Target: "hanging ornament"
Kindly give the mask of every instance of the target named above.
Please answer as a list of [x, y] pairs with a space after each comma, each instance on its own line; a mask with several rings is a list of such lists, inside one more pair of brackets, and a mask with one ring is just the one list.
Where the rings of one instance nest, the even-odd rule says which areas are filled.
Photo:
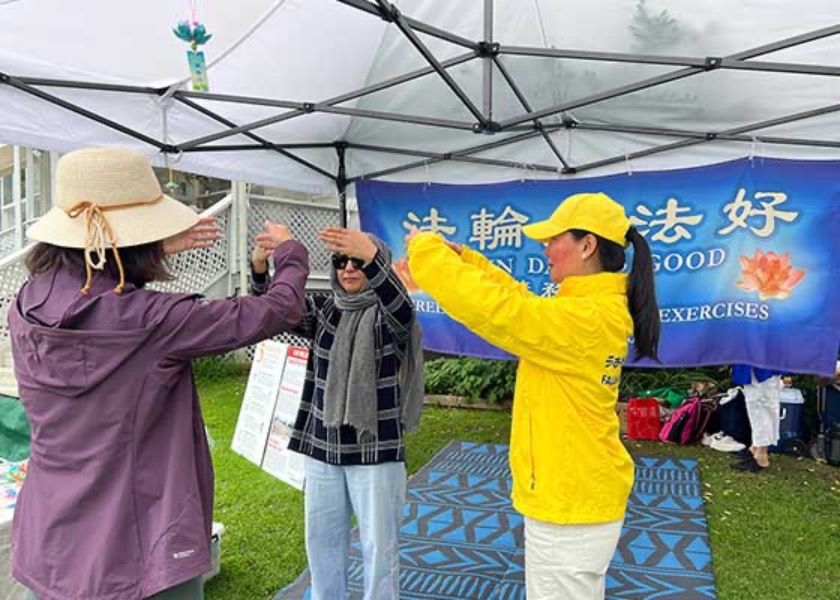
[[190, 70], [193, 91], [209, 91], [209, 85], [207, 77], [204, 53], [198, 50], [198, 46], [206, 44], [212, 38], [212, 34], [208, 33], [205, 26], [196, 19], [195, 10], [195, 0], [190, 1], [191, 12], [190, 19], [180, 21], [173, 31], [176, 37], [190, 44], [191, 50], [187, 51], [188, 62]]
[[[179, 186], [174, 180], [174, 175], [172, 167], [168, 167], [168, 180], [165, 187], [170, 195], [174, 194], [179, 187]], [[168, 163], [168, 159], [166, 162]]]

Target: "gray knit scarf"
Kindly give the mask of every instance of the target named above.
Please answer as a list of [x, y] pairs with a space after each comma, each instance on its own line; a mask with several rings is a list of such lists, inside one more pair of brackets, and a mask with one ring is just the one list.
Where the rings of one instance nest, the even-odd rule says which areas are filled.
[[[336, 271], [332, 269], [330, 278], [336, 307], [342, 311], [330, 352], [324, 399], [324, 426], [334, 430], [343, 425], [351, 425], [357, 430], [359, 443], [365, 445], [376, 442], [378, 421], [377, 380], [375, 337], [375, 324], [382, 308], [369, 282], [357, 294], [349, 294], [339, 284]], [[421, 328], [414, 318], [399, 372], [399, 398], [402, 424], [408, 432], [417, 428], [423, 404], [424, 388], [424, 376]], [[391, 269], [391, 253], [383, 241], [371, 234], [367, 234], [384, 256], [387, 268]]]

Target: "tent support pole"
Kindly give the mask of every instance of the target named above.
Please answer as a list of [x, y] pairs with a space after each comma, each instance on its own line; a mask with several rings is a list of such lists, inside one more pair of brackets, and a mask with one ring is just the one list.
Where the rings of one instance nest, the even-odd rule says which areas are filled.
[[512, 161], [474, 157], [456, 154], [439, 153], [412, 149], [386, 146], [363, 144], [348, 143], [348, 148], [366, 151], [388, 153], [388, 154], [414, 156], [437, 159], [433, 162], [448, 161], [461, 162], [511, 168], [524, 168], [529, 170], [556, 173], [558, 169], [552, 166], [529, 163], [520, 163]]
[[[210, 94], [202, 94], [206, 100], [217, 101], [221, 100], [237, 102], [279, 106], [296, 109], [305, 113], [317, 113], [336, 114], [362, 118], [366, 118], [468, 131], [475, 131], [475, 126], [471, 123], [445, 119], [354, 108], [347, 108], [322, 104], [281, 101], [248, 102], [246, 98], [229, 97], [223, 98]], [[183, 151], [221, 139], [287, 120], [297, 115], [296, 111], [292, 111], [226, 130], [184, 142], [178, 148]], [[175, 97], [198, 97], [193, 93], [181, 94], [176, 92]]]
[[564, 49], [511, 46], [501, 46], [500, 53], [504, 55], [593, 61], [692, 67], [707, 69], [715, 58], [721, 62], [715, 68], [731, 70], [742, 70], [828, 76], [840, 76], [840, 68], [833, 66], [796, 63], [761, 61], [747, 61], [740, 59], [712, 57], [695, 57], [640, 54], [636, 53], [608, 52]]
[[[487, 120], [492, 121], [493, 113], [492, 99], [493, 97], [492, 87], [493, 79], [493, 59], [492, 55], [483, 56], [483, 110]], [[493, 43], [494, 23], [494, 7], [493, 0], [484, 0], [484, 38], [483, 45], [486, 47]]]
[[[199, 146], [183, 150], [184, 153], [219, 152], [242, 151], [264, 151], [268, 150], [273, 151], [277, 149], [289, 150], [294, 149], [313, 149], [334, 148], [336, 144], [332, 142], [275, 144], [266, 140], [266, 143], [246, 144], [232, 144], [226, 145], [220, 144], [205, 146]], [[336, 178], [332, 174], [328, 174], [330, 179]]]
[[[246, 136], [262, 144], [265, 149], [273, 150], [287, 158], [303, 166], [308, 168], [329, 179], [335, 180], [331, 173], [313, 164], [251, 132], [245, 132]], [[186, 98], [178, 98], [179, 101], [193, 109], [229, 127], [236, 127], [235, 123]]]
[[727, 57], [712, 59], [703, 67], [688, 67], [639, 81], [593, 95], [537, 111], [532, 111], [500, 123], [502, 130], [531, 120], [600, 102], [623, 95], [643, 90], [719, 68], [723, 60], [732, 60], [741, 61], [828, 37], [840, 34], [840, 25], [834, 25], [747, 50]]
[[[471, 40], [456, 35], [452, 33], [421, 22], [410, 18], [406, 18], [406, 23], [414, 29], [423, 33], [473, 50], [477, 50], [477, 44]], [[370, 2], [363, 0], [337, 0], [341, 3], [390, 21], [387, 13], [383, 12], [382, 8]]]
[[346, 171], [345, 156], [348, 145], [344, 142], [340, 142], [335, 145], [338, 158], [338, 171], [336, 179], [337, 190], [338, 192], [339, 208], [340, 226], [346, 228], [348, 220], [346, 194], [346, 190], [348, 182], [346, 175]]
[[[447, 160], [452, 160], [506, 145], [526, 140], [540, 135], [540, 131], [531, 131], [496, 140], [449, 153], [443, 154], [436, 158], [430, 158], [383, 170], [360, 175], [349, 179], [350, 183], [364, 179], [370, 179], [438, 163]], [[525, 168], [537, 171], [547, 170], [556, 173], [557, 169], [553, 167], [546, 167], [539, 165], [530, 165], [522, 163], [510, 163], [511, 168]]]
[[[532, 112], [532, 108], [510, 73], [497, 55], [493, 59], [503, 77], [522, 105], [526, 112]], [[535, 118], [533, 122], [536, 128], [541, 134], [549, 147], [558, 159], [565, 170], [571, 167], [562, 155], [554, 142], [550, 137], [548, 132], [541, 121]]]
[[644, 157], [672, 150], [709, 142], [719, 139], [725, 139], [729, 136], [738, 135], [753, 131], [815, 117], [840, 111], [840, 104], [832, 105], [779, 118], [759, 122], [726, 130], [719, 133], [708, 133], [705, 137], [687, 139], [642, 150], [625, 155], [616, 156], [576, 166], [576, 172], [598, 168], [631, 159]]
[[489, 129], [490, 123], [462, 89], [442, 66], [433, 54], [413, 30], [396, 6], [385, 0], [377, 0], [384, 17], [395, 24], [402, 33], [442, 79], [445, 83], [477, 121], [475, 129], [476, 133]]
[[156, 95], [161, 95], [167, 90], [165, 89], [141, 86], [136, 86], [95, 82], [91, 82], [31, 77], [14, 77], [20, 82], [31, 86], [48, 87], [53, 87], [102, 91]]
[[82, 116], [160, 149], [164, 148], [165, 144], [141, 133], [74, 104], [52, 95], [37, 88], [24, 83], [17, 79], [4, 73], [0, 73], [0, 84], [6, 84], [28, 94]]
[[[753, 136], [742, 133], [738, 134], [716, 133], [697, 131], [670, 129], [645, 126], [621, 125], [606, 123], [598, 123], [576, 122], [573, 127], [581, 130], [602, 131], [679, 138], [697, 138], [706, 139], [711, 136], [720, 141], [751, 142], [758, 140], [768, 144], [793, 145], [813, 147], [840, 148], [840, 141], [823, 140], [804, 138], [790, 138], [774, 136]], [[546, 129], [557, 129], [549, 124]]]
[[[311, 106], [333, 106], [399, 85], [425, 76], [434, 72], [433, 67], [426, 67], [414, 71], [317, 103]], [[177, 99], [192, 98], [202, 98], [208, 100], [289, 108], [289, 103], [282, 103], [269, 99], [246, 97], [230, 95], [211, 94], [196, 92], [179, 91], [174, 94]], [[310, 114], [301, 108], [296, 109], [265, 119], [257, 121], [241, 126], [229, 131], [223, 131], [213, 135], [205, 137], [203, 143], [217, 140], [250, 130], [281, 122], [305, 115]], [[477, 55], [473, 52], [469, 52], [440, 63], [446, 68], [467, 62]], [[183, 144], [181, 150], [187, 151]], [[193, 144], [194, 140], [185, 144]]]

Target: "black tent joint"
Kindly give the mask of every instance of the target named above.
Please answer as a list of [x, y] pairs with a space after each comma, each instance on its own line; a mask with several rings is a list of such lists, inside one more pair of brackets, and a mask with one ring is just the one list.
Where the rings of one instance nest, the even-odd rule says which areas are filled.
[[476, 56], [483, 58], [494, 57], [499, 55], [501, 51], [501, 45], [495, 42], [481, 41], [478, 44], [478, 48], [476, 52]]
[[380, 10], [380, 14], [383, 20], [390, 23], [394, 22], [400, 18], [400, 13], [397, 7], [386, 0], [377, 0]]
[[568, 129], [572, 129], [578, 127], [579, 121], [573, 117], [569, 116], [570, 115], [563, 114], [561, 120], [563, 128]]
[[502, 129], [500, 122], [485, 119], [483, 121], [474, 123], [471, 130], [475, 133], [481, 133], [492, 134], [499, 133]]
[[704, 69], [707, 71], [715, 70], [721, 67], [723, 63], [723, 59], [720, 57], [710, 57], [705, 57], [705, 64]]

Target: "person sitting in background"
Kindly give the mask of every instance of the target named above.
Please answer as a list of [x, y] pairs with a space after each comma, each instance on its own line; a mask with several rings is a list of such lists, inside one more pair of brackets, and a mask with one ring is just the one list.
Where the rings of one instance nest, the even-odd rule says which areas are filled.
[[211, 569], [210, 543], [213, 505], [214, 474], [191, 365], [192, 358], [228, 352], [291, 329], [301, 321], [308, 268], [308, 251], [281, 226], [270, 227], [276, 273], [264, 296], [206, 302], [198, 296], [144, 290], [146, 283], [171, 279], [166, 256], [191, 249], [210, 247], [220, 235], [212, 219], [202, 219], [187, 206], [163, 194], [148, 160], [139, 152], [115, 148], [75, 150], [59, 159], [56, 181], [56, 206], [29, 229], [27, 235], [38, 242], [25, 258], [31, 276], [21, 289], [9, 311], [9, 331], [20, 395], [32, 428], [30, 468], [14, 514], [12, 575], [29, 589], [28, 598], [39, 600], [200, 600], [203, 596], [202, 575]]
[[[296, 332], [314, 341], [303, 396], [288, 448], [305, 455], [305, 525], [312, 600], [334, 600], [346, 598], [352, 514], [357, 516], [364, 567], [364, 600], [395, 600], [399, 598], [399, 574], [398, 535], [406, 487], [404, 431], [417, 428], [424, 398], [422, 336], [407, 290], [392, 267], [390, 251], [382, 241], [364, 232], [330, 227], [319, 234], [331, 254], [331, 295], [308, 297], [304, 319]], [[252, 288], [255, 293], [263, 292], [267, 270], [267, 257], [273, 246], [270, 236], [263, 235], [252, 255]]]
[[732, 384], [742, 386], [748, 416], [752, 433], [752, 443], [749, 449], [742, 452], [740, 456], [743, 460], [734, 464], [732, 468], [738, 471], [757, 473], [763, 472], [769, 465], [769, 446], [778, 443], [780, 432], [780, 397], [783, 384], [781, 378], [782, 372], [772, 370], [756, 368], [749, 365], [737, 364], [732, 366]]

